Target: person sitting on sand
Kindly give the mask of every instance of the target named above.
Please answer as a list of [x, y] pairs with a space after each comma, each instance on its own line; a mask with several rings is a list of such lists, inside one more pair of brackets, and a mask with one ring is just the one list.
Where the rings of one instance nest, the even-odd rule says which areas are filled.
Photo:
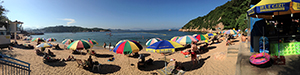
[[106, 43], [104, 41], [103, 48], [106, 49]]
[[215, 35], [212, 39], [212, 43], [215, 43], [215, 40], [217, 40], [217, 44], [218, 42], [219, 44], [218, 35]]
[[60, 59], [56, 59], [51, 57], [47, 54], [46, 53], [43, 57], [45, 61], [50, 62], [54, 62], [62, 60]]
[[55, 47], [56, 50], [60, 50], [61, 48], [60, 49], [59, 45], [58, 43]]
[[227, 38], [226, 46], [229, 45], [233, 45], [232, 41], [231, 43], [231, 38]]
[[185, 70], [184, 65], [183, 67], [181, 62], [179, 62], [175, 61], [175, 69], [173, 70]]
[[92, 68], [93, 64], [93, 59], [91, 58], [91, 54], [88, 59], [88, 64], [89, 62], [88, 67], [91, 68]]
[[54, 55], [54, 53], [49, 50], [51, 49], [48, 49], [48, 54], [50, 55]]
[[43, 55], [46, 54], [38, 49], [36, 49], [36, 54], [39, 55]]
[[141, 58], [141, 62], [144, 63], [145, 62], [145, 58], [143, 54], [140, 54], [140, 56], [138, 58], [139, 61]]

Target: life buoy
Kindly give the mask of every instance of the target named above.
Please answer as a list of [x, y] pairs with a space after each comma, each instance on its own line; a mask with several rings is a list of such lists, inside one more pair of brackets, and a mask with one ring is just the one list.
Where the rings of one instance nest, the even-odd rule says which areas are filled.
[[[252, 56], [250, 57], [250, 61], [252, 64], [254, 64], [254, 65], [261, 65], [261, 64], [264, 64], [267, 63], [268, 61], [270, 61], [270, 55], [268, 53], [264, 53], [264, 52], [263, 53], [257, 53], [252, 55]], [[264, 58], [260, 58], [260, 57], [264, 57]], [[259, 58], [258, 60], [257, 58]], [[264, 56], [265, 56], [265, 57]]]

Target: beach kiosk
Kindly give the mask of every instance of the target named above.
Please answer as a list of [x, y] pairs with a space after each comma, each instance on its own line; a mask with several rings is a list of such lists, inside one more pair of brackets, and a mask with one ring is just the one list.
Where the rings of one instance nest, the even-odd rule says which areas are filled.
[[[1, 43], [0, 41], [0, 46], [1, 50], [3, 48], [8, 48], [10, 44], [10, 35], [7, 35], [7, 31], [4, 25], [1, 27], [0, 28], [0, 39]], [[9, 47], [9, 49], [10, 49], [10, 48]]]

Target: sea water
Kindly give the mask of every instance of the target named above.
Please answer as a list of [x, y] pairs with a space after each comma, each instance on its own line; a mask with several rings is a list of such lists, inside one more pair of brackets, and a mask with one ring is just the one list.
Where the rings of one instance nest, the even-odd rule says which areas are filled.
[[165, 40], [169, 40], [173, 37], [176, 36], [180, 36], [198, 34], [203, 34], [199, 32], [181, 32], [177, 31], [159, 30], [149, 30], [147, 31], [121, 31], [103, 32], [88, 32], [66, 33], [44, 33], [44, 35], [30, 35], [34, 38], [54, 38], [58, 40], [54, 42], [60, 43], [65, 39], [70, 39], [79, 40], [81, 39], [88, 40], [88, 38], [96, 41], [100, 44], [96, 45], [97, 46], [101, 46], [105, 43], [104, 42], [108, 45], [110, 43], [112, 44], [110, 45], [115, 45], [118, 41], [122, 40], [126, 40], [126, 39], [130, 40], [134, 40], [139, 41], [141, 45], [145, 46], [146, 42], [147, 39], [156, 38], [156, 37]]

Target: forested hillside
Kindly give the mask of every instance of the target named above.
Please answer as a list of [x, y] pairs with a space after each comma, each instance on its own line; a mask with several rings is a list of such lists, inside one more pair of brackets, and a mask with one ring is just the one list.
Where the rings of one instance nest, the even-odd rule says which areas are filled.
[[230, 0], [232, 1], [228, 1], [226, 4], [219, 6], [206, 15], [205, 16], [201, 16], [197, 18], [190, 21], [181, 28], [184, 29], [204, 29], [202, 28], [209, 29], [214, 29], [216, 25], [223, 25], [224, 27], [224, 29], [229, 29], [234, 28], [243, 30], [244, 29], [247, 27], [247, 21], [245, 20], [247, 15], [247, 12], [245, 12], [249, 9], [249, 5], [250, 0]]
[[74, 26], [56, 26], [54, 27], [46, 27], [42, 29], [41, 30], [45, 32], [94, 32], [107, 31], [111, 31], [107, 29], [97, 28], [85, 28]]

